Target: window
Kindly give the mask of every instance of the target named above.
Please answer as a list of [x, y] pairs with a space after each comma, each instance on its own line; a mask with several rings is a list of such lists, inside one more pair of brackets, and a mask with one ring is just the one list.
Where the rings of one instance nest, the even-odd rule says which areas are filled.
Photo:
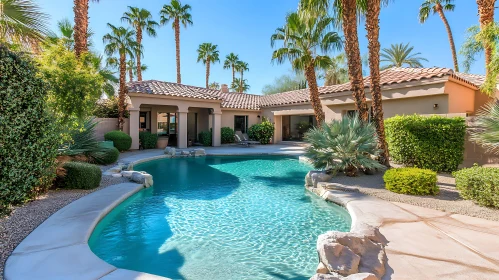
[[[357, 112], [357, 110], [347, 110], [345, 115], [349, 116], [350, 117], [354, 117]], [[372, 122], [371, 121], [373, 118], [373, 107], [371, 107], [373, 106], [369, 107], [369, 111], [368, 122]]]
[[147, 112], [140, 112], [139, 115], [139, 128], [145, 130], [147, 127]]
[[248, 116], [235, 116], [234, 119], [234, 130], [237, 131], [241, 131], [242, 133], [246, 133], [248, 129]]

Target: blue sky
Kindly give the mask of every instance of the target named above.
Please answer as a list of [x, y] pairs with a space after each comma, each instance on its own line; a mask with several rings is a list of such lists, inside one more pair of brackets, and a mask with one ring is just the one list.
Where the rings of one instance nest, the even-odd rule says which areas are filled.
[[[278, 65], [271, 63], [270, 37], [277, 27], [281, 26], [288, 12], [296, 10], [298, 0], [183, 0], [182, 4], [191, 4], [194, 25], [181, 30], [181, 49], [182, 83], [197, 86], [205, 86], [205, 66], [201, 63], [197, 63], [197, 47], [204, 42], [210, 42], [218, 45], [221, 57], [221, 63], [213, 65], [209, 82], [229, 83], [231, 79], [231, 71], [222, 68], [224, 56], [231, 52], [238, 54], [241, 60], [248, 62], [250, 70], [245, 76], [251, 86], [250, 93], [259, 94], [264, 85], [273, 82], [275, 78], [283, 74], [290, 73], [291, 67], [289, 63]], [[453, 67], [448, 40], [443, 23], [437, 15], [431, 16], [425, 25], [420, 24], [417, 17], [420, 0], [395, 0], [387, 7], [382, 9], [380, 20], [380, 40], [382, 48], [394, 43], [410, 42], [421, 55], [429, 60], [424, 66]], [[158, 21], [160, 8], [170, 1], [164, 0], [100, 0], [99, 3], [90, 2], [90, 27], [95, 34], [93, 39], [95, 51], [103, 52], [102, 36], [109, 31], [106, 24], [122, 25], [120, 18], [129, 5], [149, 9]], [[174, 35], [170, 24], [159, 28], [157, 38], [146, 37], [143, 41], [145, 50], [143, 62], [150, 67], [143, 75], [145, 79], [153, 79], [176, 82], [175, 49]], [[446, 14], [453, 31], [456, 45], [458, 50], [465, 39], [465, 29], [478, 23], [476, 0], [456, 1], [456, 10]], [[73, 0], [37, 0], [42, 9], [51, 16], [51, 26], [55, 30], [57, 21], [66, 18], [73, 19]], [[359, 27], [359, 36], [362, 54], [367, 52], [367, 44], [363, 22]], [[485, 68], [482, 58], [471, 69], [472, 73], [483, 74]]]

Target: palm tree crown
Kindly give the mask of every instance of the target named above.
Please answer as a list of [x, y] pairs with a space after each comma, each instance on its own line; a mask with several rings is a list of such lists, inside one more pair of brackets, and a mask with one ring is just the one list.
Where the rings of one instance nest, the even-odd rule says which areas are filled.
[[210, 64], [217, 62], [220, 62], [219, 57], [219, 52], [217, 48], [217, 45], [213, 45], [212, 43], [202, 43], [199, 47], [197, 51], [198, 53], [198, 57], [197, 62], [201, 62], [206, 65], [206, 88], [209, 88], [209, 80], [210, 68]]
[[21, 46], [35, 47], [42, 41], [49, 32], [48, 25], [48, 15], [42, 13], [37, 5], [30, 0], [0, 0], [0, 42], [3, 42], [11, 44], [18, 44]]
[[225, 59], [223, 68], [226, 69], [232, 69], [232, 81], [233, 83], [235, 79], [236, 65], [239, 61], [239, 56], [233, 53], [231, 53], [225, 57], [227, 58]]
[[427, 62], [427, 59], [419, 56], [422, 53], [413, 53], [414, 46], [410, 46], [410, 43], [405, 44], [402, 43], [398, 44], [392, 44], [390, 48], [383, 48], [381, 54], [380, 53], [381, 58], [380, 62], [384, 62], [389, 63], [381, 68], [385, 69], [393, 67], [401, 67], [407, 65], [410, 67], [423, 67], [422, 62], [423, 61]]

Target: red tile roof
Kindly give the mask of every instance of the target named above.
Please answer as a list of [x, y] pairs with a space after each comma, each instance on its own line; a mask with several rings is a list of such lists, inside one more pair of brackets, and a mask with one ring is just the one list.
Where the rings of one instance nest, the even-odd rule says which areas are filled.
[[[296, 90], [265, 96], [241, 93], [223, 93], [219, 90], [215, 90], [180, 84], [150, 80], [151, 81], [133, 82], [128, 84], [128, 91], [131, 92], [185, 97], [203, 99], [222, 100], [221, 108], [228, 108], [258, 110], [262, 107], [269, 107], [281, 105], [296, 104], [309, 102], [309, 89]], [[390, 85], [435, 78], [451, 77], [479, 88], [484, 82], [486, 76], [461, 73], [454, 73], [452, 69], [446, 68], [402, 68], [401, 67], [387, 69], [380, 72], [381, 77], [380, 81], [382, 86]], [[332, 94], [330, 95], [341, 94], [350, 91], [350, 83], [347, 83], [338, 85], [319, 87], [319, 95]], [[365, 87], [369, 87], [369, 77], [364, 77], [364, 83]]]

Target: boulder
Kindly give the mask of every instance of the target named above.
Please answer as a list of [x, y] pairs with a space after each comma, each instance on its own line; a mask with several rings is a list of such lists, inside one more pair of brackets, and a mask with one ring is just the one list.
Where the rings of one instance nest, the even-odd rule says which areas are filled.
[[321, 262], [319, 262], [319, 264], [316, 270], [316, 273], [321, 274], [328, 274], [329, 272], [328, 268]]
[[309, 171], [305, 178], [305, 185], [308, 187], [312, 187], [316, 188], [318, 183], [321, 182], [329, 182], [332, 178], [332, 176], [328, 174], [323, 171]]
[[205, 150], [201, 148], [198, 148], [193, 150], [193, 155], [196, 157], [202, 156], [206, 156], [206, 154]]
[[166, 147], [164, 150], [164, 154], [172, 156], [175, 156], [176, 152], [176, 149], [173, 147]]
[[181, 150], [181, 155], [186, 156], [190, 155], [189, 151], [183, 150], [182, 152]]
[[110, 176], [114, 177], [118, 178], [116, 177], [121, 177], [123, 176], [119, 173], [114, 173]]
[[153, 180], [152, 175], [148, 174], [144, 172], [140, 172], [134, 171], [136, 172], [133, 172], [130, 178], [131, 181], [144, 185], [144, 187], [149, 187], [153, 185]]
[[108, 170], [107, 172], [112, 173], [120, 173], [122, 170], [122, 166], [120, 165], [118, 165], [109, 169]]
[[319, 236], [317, 247], [320, 262], [322, 262], [328, 269], [330, 273], [338, 273], [342, 275], [348, 275], [357, 273], [358, 271], [360, 261], [360, 257], [356, 254], [349, 248], [339, 243], [332, 241], [326, 233]]
[[336, 274], [327, 274], [317, 273], [308, 280], [342, 280], [342, 277]]
[[121, 174], [123, 177], [130, 178], [135, 171], [122, 171]]
[[374, 274], [368, 273], [358, 273], [356, 274], [350, 275], [347, 277], [343, 278], [343, 280], [378, 280], [378, 279]]

